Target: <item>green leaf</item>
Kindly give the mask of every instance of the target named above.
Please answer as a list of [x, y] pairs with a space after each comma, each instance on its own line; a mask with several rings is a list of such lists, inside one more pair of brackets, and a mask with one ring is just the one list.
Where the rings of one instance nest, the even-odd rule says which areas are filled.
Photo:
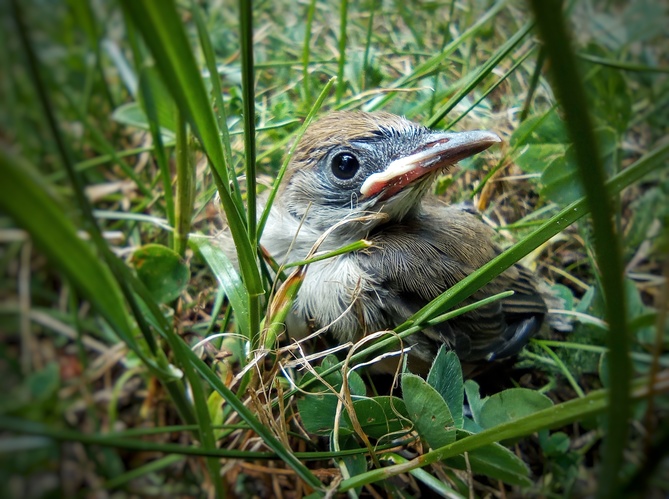
[[405, 372], [402, 376], [402, 391], [408, 414], [420, 436], [426, 441], [431, 448], [435, 449], [454, 442], [456, 437], [456, 431], [453, 418], [447, 404], [437, 391], [419, 376]]
[[523, 388], [511, 388], [495, 394], [487, 398], [481, 409], [479, 422], [483, 428], [491, 428], [497, 425], [513, 421], [541, 410], [549, 408], [553, 405], [552, 401], [544, 395], [534, 390]]
[[481, 399], [480, 395], [479, 386], [474, 380], [469, 379], [465, 381], [464, 388], [473, 419], [476, 424], [480, 425], [480, 414], [484, 403], [487, 398]]
[[518, 151], [514, 161], [525, 173], [539, 173], [544, 171], [548, 165], [557, 159], [563, 157], [568, 147], [569, 140], [563, 123], [554, 108], [544, 114], [531, 117], [522, 122], [513, 133], [510, 139], [510, 145]]
[[[366, 435], [377, 440], [387, 435], [390, 438], [397, 438], [398, 434], [407, 432], [411, 429], [412, 425], [408, 417], [407, 410], [404, 401], [396, 397], [386, 396], [378, 396], [380, 397], [366, 398], [359, 400], [354, 400], [353, 405], [359, 424]], [[344, 418], [346, 422], [350, 424], [350, 419], [347, 413]]]
[[462, 369], [457, 355], [451, 350], [442, 345], [432, 365], [427, 378], [427, 383], [438, 391], [438, 392], [446, 402], [453, 417], [454, 423], [457, 428], [462, 428], [464, 422], [463, 418], [464, 388]]
[[203, 236], [191, 235], [189, 242], [200, 254], [210, 267], [221, 287], [224, 291], [235, 313], [236, 322], [239, 330], [245, 333], [248, 329], [248, 292], [235, 268], [233, 264], [222, 250], [211, 243], [211, 239]]
[[[565, 154], [554, 159], [546, 167], [541, 177], [542, 188], [539, 194], [563, 206], [573, 202], [585, 195], [573, 148], [568, 146]], [[596, 132], [597, 141], [600, 149], [600, 156], [609, 166], [617, 147], [617, 134], [611, 127], [601, 127]]]
[[[144, 130], [149, 130], [150, 128], [148, 120], [139, 103], [135, 102], [123, 104], [116, 108], [112, 114], [111, 118], [119, 123], [126, 125], [135, 127]], [[172, 142], [175, 138], [175, 133], [173, 131], [161, 126], [161, 134], [165, 142]]]
[[570, 439], [568, 435], [559, 431], [549, 435], [547, 430], [539, 432], [539, 442], [543, 451], [546, 456], [556, 456], [568, 452], [570, 447]]
[[[334, 427], [338, 397], [324, 384], [319, 380], [310, 384], [309, 389], [312, 393], [297, 399], [297, 403], [303, 426], [310, 433], [325, 435], [329, 435]], [[349, 389], [352, 397], [360, 397], [366, 393], [366, 387], [364, 382], [357, 372], [348, 370], [348, 377]], [[339, 393], [342, 387], [343, 381], [342, 371], [337, 370], [323, 377], [324, 381]], [[315, 370], [319, 375], [338, 363], [337, 357], [329, 354]], [[353, 430], [349, 419], [346, 414], [341, 420], [340, 435], [352, 434]], [[313, 373], [307, 372], [300, 382], [300, 386], [316, 377]]]
[[[525, 463], [511, 451], [505, 447], [497, 443], [481, 447], [468, 452], [467, 456], [469, 461], [469, 466], [474, 474], [479, 474], [503, 481], [511, 485], [528, 486], [532, 484], [529, 478], [529, 469]], [[467, 470], [467, 463], [463, 455], [454, 457], [448, 458], [442, 461], [450, 466], [463, 470]], [[473, 434], [463, 430], [457, 430], [457, 439], [459, 440]]]
[[137, 273], [138, 278], [142, 281], [153, 297], [159, 303], [166, 303], [177, 299], [190, 280], [190, 270], [181, 257], [171, 249], [159, 244], [149, 244], [140, 247], [134, 252], [131, 258], [131, 262]]
[[[348, 371], [348, 377], [349, 389], [352, 396], [364, 396], [366, 393], [366, 386], [359, 374], [355, 371]], [[323, 379], [338, 392], [341, 390], [343, 382], [342, 372], [338, 370], [326, 375]], [[337, 357], [333, 355], [328, 355], [323, 360], [320, 366], [315, 368], [316, 373], [320, 374], [328, 370], [339, 363]], [[328, 389], [319, 381], [310, 385], [309, 390], [313, 392], [318, 392]], [[314, 374], [308, 371], [300, 381], [299, 385], [303, 385], [314, 378]]]
[[[339, 467], [345, 467], [346, 476], [355, 476], [367, 471], [367, 460], [364, 453], [360, 453], [356, 454], [342, 456], [339, 460]], [[360, 444], [353, 434], [342, 437], [340, 436], [338, 443], [340, 450], [351, 450], [360, 449]], [[335, 451], [334, 440], [331, 440], [330, 445], [331, 450]], [[323, 496], [315, 496], [319, 499]]]
[[[325, 393], [313, 394], [306, 395], [297, 399], [297, 406], [302, 425], [308, 433], [319, 435], [330, 435], [334, 427], [337, 404], [337, 397], [333, 394]], [[340, 430], [340, 435], [344, 436], [354, 433], [347, 424]]]
[[[614, 129], [617, 133], [622, 134], [626, 131], [633, 114], [632, 109], [632, 98], [626, 82], [624, 73], [616, 68], [611, 68], [603, 66], [596, 66], [596, 70], [590, 71], [590, 76], [585, 82], [591, 105], [590, 110], [596, 122]], [[605, 57], [610, 54], [598, 47], [589, 46], [588, 53]]]
[[625, 229], [623, 249], [625, 250], [625, 258], [627, 262], [635, 255], [641, 245], [650, 238], [652, 240], [657, 238], [663, 226], [666, 227], [665, 221], [669, 218], [669, 203], [667, 203], [667, 194], [663, 192], [661, 187], [653, 187], [648, 190], [632, 201], [629, 207], [631, 218]]

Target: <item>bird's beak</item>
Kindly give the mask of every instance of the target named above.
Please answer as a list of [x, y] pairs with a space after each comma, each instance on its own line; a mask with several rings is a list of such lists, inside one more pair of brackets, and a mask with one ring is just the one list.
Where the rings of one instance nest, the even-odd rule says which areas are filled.
[[363, 183], [360, 190], [363, 198], [368, 198], [381, 193], [381, 200], [388, 199], [407, 186], [427, 174], [436, 170], [453, 164], [460, 160], [478, 153], [488, 148], [493, 144], [502, 141], [497, 134], [487, 131], [467, 131], [465, 132], [436, 132], [423, 144], [410, 154], [391, 162], [384, 171], [372, 174]]

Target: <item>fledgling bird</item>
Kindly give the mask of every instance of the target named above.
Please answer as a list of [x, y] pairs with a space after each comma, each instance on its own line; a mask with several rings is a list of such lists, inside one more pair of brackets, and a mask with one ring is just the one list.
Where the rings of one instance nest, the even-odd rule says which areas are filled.
[[[334, 250], [364, 238], [372, 243], [371, 247], [310, 264], [287, 323], [288, 333], [299, 337], [322, 328], [339, 342], [354, 341], [367, 334], [395, 327], [436, 297], [500, 253], [493, 240], [494, 231], [473, 214], [457, 206], [447, 206], [428, 194], [434, 178], [458, 161], [478, 153], [501, 141], [496, 134], [486, 131], [448, 132], [434, 131], [398, 116], [387, 113], [335, 112], [312, 124], [300, 141], [282, 183], [260, 242], [278, 262], [302, 261], [323, 234], [330, 231], [318, 248], [320, 252]], [[515, 355], [539, 329], [547, 312], [546, 301], [534, 277], [524, 267], [514, 265], [469, 298], [467, 303], [510, 289], [516, 294], [415, 334], [404, 340], [410, 345], [409, 364], [413, 371], [426, 372], [440, 345], [447, 344], [466, 364]]]

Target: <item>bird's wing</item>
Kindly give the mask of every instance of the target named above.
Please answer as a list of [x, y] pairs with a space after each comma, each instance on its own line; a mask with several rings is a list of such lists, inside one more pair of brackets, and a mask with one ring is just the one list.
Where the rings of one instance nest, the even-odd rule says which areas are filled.
[[[470, 213], [452, 209], [443, 211], [437, 219], [430, 212], [406, 223], [390, 225], [371, 235], [373, 246], [361, 259], [361, 265], [379, 277], [380, 283], [390, 292], [383, 307], [390, 320], [401, 322], [498, 254], [498, 250], [491, 241], [490, 229]], [[463, 305], [506, 290], [516, 291], [514, 295], [425, 330], [425, 337], [432, 340], [435, 351], [441, 343], [446, 343], [457, 352], [462, 360], [474, 361], [486, 358], [500, 358], [515, 354], [540, 327], [546, 312], [545, 302], [535, 286], [533, 274], [517, 265], [508, 269], [465, 301]]]

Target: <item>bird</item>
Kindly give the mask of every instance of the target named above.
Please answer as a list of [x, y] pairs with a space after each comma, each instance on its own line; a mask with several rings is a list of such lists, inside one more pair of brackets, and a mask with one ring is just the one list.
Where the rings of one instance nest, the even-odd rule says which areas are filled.
[[[368, 246], [309, 264], [287, 320], [286, 329], [291, 337], [302, 338], [317, 331], [324, 333], [336, 343], [354, 342], [372, 333], [392, 329], [501, 252], [492, 229], [471, 208], [446, 204], [431, 193], [433, 181], [458, 162], [502, 141], [496, 133], [482, 130], [456, 132], [431, 129], [388, 112], [339, 111], [327, 114], [309, 126], [296, 147], [271, 208], [260, 244], [277, 262], [303, 261], [316, 249], [323, 254], [364, 239]], [[461, 362], [474, 365], [514, 356], [540, 330], [548, 311], [548, 294], [529, 270], [516, 263], [468, 298], [463, 305], [511, 289], [515, 294], [406, 337], [410, 370], [425, 373], [442, 345], [455, 352]]]

